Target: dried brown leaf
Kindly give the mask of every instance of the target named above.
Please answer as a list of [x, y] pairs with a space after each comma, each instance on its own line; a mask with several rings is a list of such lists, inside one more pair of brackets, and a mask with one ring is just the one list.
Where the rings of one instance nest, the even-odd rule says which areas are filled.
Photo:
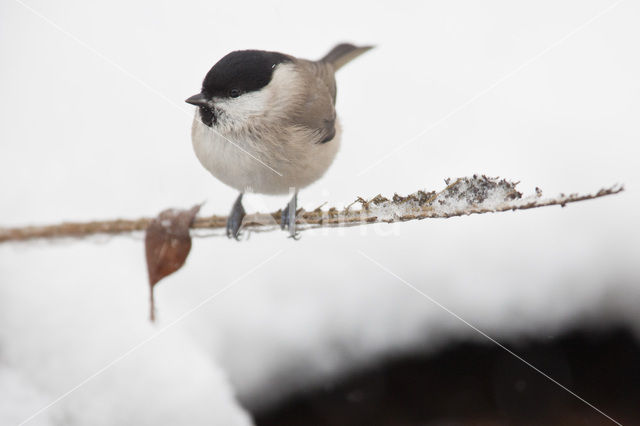
[[150, 318], [153, 322], [155, 318], [154, 293], [154, 286], [162, 279], [178, 270], [183, 266], [190, 251], [192, 243], [189, 230], [201, 206], [197, 205], [188, 210], [169, 209], [162, 212], [150, 222], [146, 230], [145, 241], [145, 247], [150, 289]]

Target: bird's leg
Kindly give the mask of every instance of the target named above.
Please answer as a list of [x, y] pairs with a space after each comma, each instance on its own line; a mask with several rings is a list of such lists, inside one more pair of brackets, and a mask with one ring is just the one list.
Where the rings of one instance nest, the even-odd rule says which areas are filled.
[[226, 228], [226, 233], [228, 238], [235, 238], [237, 241], [239, 238], [239, 230], [242, 224], [242, 220], [246, 214], [245, 210], [242, 204], [243, 193], [241, 192], [234, 203], [231, 211], [227, 219]]
[[283, 230], [287, 227], [289, 234], [290, 238], [299, 239], [298, 235], [296, 232], [296, 221], [297, 199], [297, 191], [295, 191], [293, 196], [290, 201], [287, 205], [282, 211], [281, 218], [281, 229]]

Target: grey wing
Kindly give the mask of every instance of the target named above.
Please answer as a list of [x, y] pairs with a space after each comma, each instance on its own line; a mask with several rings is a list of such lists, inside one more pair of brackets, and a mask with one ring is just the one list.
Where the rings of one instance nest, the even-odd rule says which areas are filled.
[[317, 62], [305, 61], [300, 64], [303, 68], [309, 83], [306, 92], [304, 101], [296, 117], [297, 124], [313, 130], [317, 135], [317, 143], [325, 143], [330, 141], [335, 137], [336, 113], [335, 109], [336, 89], [336, 84], [333, 69], [325, 63]]

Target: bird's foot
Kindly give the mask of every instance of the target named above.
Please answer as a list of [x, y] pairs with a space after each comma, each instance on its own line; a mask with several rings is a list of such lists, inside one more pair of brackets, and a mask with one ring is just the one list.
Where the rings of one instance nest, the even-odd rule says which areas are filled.
[[240, 194], [234, 203], [231, 211], [227, 219], [226, 228], [226, 234], [228, 238], [234, 238], [239, 241], [239, 231], [242, 224], [243, 219], [246, 214], [245, 210], [242, 204], [242, 199], [243, 193]]
[[297, 199], [297, 191], [287, 205], [282, 211], [281, 216], [281, 229], [283, 230], [287, 229], [289, 233], [289, 237], [295, 239], [293, 240], [298, 240], [300, 237], [296, 230], [296, 221]]

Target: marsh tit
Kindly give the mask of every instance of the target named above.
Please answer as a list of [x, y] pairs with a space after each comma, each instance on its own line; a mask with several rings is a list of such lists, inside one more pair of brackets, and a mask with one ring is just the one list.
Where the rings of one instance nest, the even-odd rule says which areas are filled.
[[240, 191], [227, 221], [226, 231], [228, 237], [237, 238], [245, 211], [242, 205], [242, 196], [246, 190], [264, 194], [286, 194], [293, 191], [293, 197], [281, 214], [281, 229], [287, 229], [291, 237], [296, 237], [297, 192], [320, 178], [332, 163], [339, 147], [341, 129], [335, 112], [336, 92], [335, 71], [372, 47], [340, 44], [318, 61], [307, 60], [276, 52], [253, 50], [234, 51], [223, 57], [210, 69], [203, 81], [201, 92], [187, 99], [187, 103], [197, 106], [192, 128], [192, 142], [196, 155], [203, 166], [220, 181]]

